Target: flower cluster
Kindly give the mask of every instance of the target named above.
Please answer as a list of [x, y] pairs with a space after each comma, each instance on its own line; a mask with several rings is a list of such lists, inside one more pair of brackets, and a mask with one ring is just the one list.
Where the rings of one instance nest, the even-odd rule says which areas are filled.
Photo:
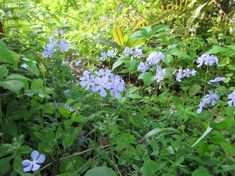
[[49, 39], [49, 43], [46, 45], [44, 50], [42, 54], [43, 58], [50, 57], [54, 54], [53, 53], [57, 50], [57, 48], [62, 52], [67, 52], [69, 48], [70, 47], [68, 42], [63, 38], [59, 41], [55, 39], [51, 38]]
[[164, 54], [160, 52], [154, 52], [150, 53], [146, 61], [147, 61], [148, 64], [153, 66], [157, 66], [161, 60], [162, 61], [165, 57]]
[[164, 78], [165, 73], [165, 69], [163, 69], [160, 67], [158, 67], [157, 70], [156, 74], [154, 78], [155, 81], [158, 82], [162, 81]]
[[99, 59], [100, 61], [104, 61], [108, 58], [115, 58], [116, 56], [116, 51], [114, 50], [109, 50], [106, 52], [101, 52], [101, 55]]
[[138, 71], [143, 73], [149, 70], [150, 68], [150, 66], [158, 67], [159, 68], [158, 64], [164, 59], [164, 54], [160, 52], [152, 52], [152, 54], [151, 52], [146, 60], [146, 62], [140, 62], [139, 66], [138, 67]]
[[233, 91], [230, 95], [229, 93], [228, 100], [229, 98], [228, 105], [231, 106], [235, 106], [235, 91]]
[[203, 54], [203, 55], [199, 57], [196, 61], [196, 63], [199, 65], [196, 67], [202, 67], [202, 65], [207, 65], [209, 66], [218, 65], [218, 58], [216, 56], [207, 54]]
[[208, 84], [212, 84], [215, 83], [220, 84], [218, 83], [222, 81], [226, 78], [224, 77], [216, 77], [215, 79], [208, 81]]
[[187, 69], [189, 68], [185, 69], [180, 68], [176, 73], [175, 71], [176, 81], [181, 82], [183, 78], [188, 77], [195, 76], [196, 75], [196, 71], [193, 69], [194, 70]]
[[125, 85], [124, 80], [120, 77], [122, 76], [112, 74], [110, 70], [105, 69], [101, 69], [94, 73], [93, 73], [87, 70], [83, 72], [83, 76], [81, 77], [80, 78], [80, 84], [85, 90], [89, 90], [89, 89], [94, 93], [99, 92], [101, 97], [105, 97], [107, 96], [107, 92], [108, 90], [110, 91], [110, 95], [116, 98], [116, 99], [120, 99], [121, 97], [121, 92], [125, 90]]
[[40, 167], [43, 162], [44, 164], [45, 158], [46, 158], [44, 154], [38, 154], [40, 153], [36, 150], [34, 150], [31, 154], [32, 162], [31, 160], [27, 160], [27, 159], [22, 161], [22, 165], [26, 168], [23, 169], [24, 172], [28, 172], [33, 171], [33, 172], [37, 171]]
[[139, 58], [143, 55], [143, 52], [140, 46], [138, 46], [134, 48], [128, 48], [128, 47], [124, 49], [123, 53], [121, 53], [125, 56], [133, 56]]
[[197, 113], [201, 113], [206, 104], [211, 104], [213, 106], [217, 105], [216, 104], [216, 100], [218, 100], [218, 98], [219, 98], [217, 94], [211, 91], [209, 91], [209, 95], [208, 93], [199, 104], [199, 109], [198, 107]]

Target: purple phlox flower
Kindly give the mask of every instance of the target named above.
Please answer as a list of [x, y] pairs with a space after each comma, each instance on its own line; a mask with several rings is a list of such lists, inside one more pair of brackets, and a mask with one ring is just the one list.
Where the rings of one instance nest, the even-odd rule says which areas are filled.
[[32, 161], [30, 160], [24, 160], [23, 159], [22, 164], [24, 167], [23, 171], [25, 172], [29, 172], [31, 171], [35, 172], [36, 171], [40, 168], [41, 164], [44, 163], [45, 159], [45, 155], [43, 154], [38, 154], [40, 153], [36, 150], [34, 150], [31, 154]]
[[64, 30], [62, 29], [58, 29], [60, 30], [56, 30], [55, 33], [56, 36], [62, 36], [64, 34]]
[[208, 94], [204, 97], [202, 102], [199, 103], [199, 110], [198, 108], [197, 113], [201, 113], [203, 108], [204, 108], [206, 104], [212, 104], [210, 105], [215, 106], [216, 104], [216, 100], [218, 100], [218, 98], [219, 98], [217, 94], [211, 91], [209, 91], [209, 94]]
[[100, 69], [95, 73], [99, 76], [108, 76], [112, 75], [111, 70], [107, 69]]
[[84, 132], [80, 132], [78, 136], [79, 141], [81, 142], [85, 142], [89, 139], [85, 136], [85, 133]]
[[156, 74], [154, 78], [155, 81], [159, 82], [163, 80], [164, 78], [165, 73], [165, 69], [163, 69], [159, 67], [157, 70]]
[[196, 75], [196, 71], [194, 70], [195, 69], [191, 70], [187, 68], [188, 69], [183, 69], [181, 68], [177, 70], [179, 71], [175, 73], [176, 77], [176, 81], [181, 82], [184, 77], [188, 77], [195, 76]]
[[178, 71], [177, 73], [176, 71], [176, 81], [181, 82], [183, 77], [185, 77], [183, 75], [183, 71], [181, 67]]
[[59, 42], [59, 47], [62, 53], [63, 52], [67, 52], [69, 48], [70, 47], [68, 42], [64, 39], [61, 39], [60, 44]]
[[81, 60], [79, 60], [75, 62], [75, 66], [77, 67], [81, 65]]
[[92, 92], [98, 92], [98, 91], [100, 92], [100, 96], [104, 97], [108, 96], [107, 95], [106, 89], [110, 89], [111, 87], [111, 82], [109, 82], [109, 77], [107, 76], [102, 76], [104, 77], [99, 78], [101, 77], [95, 78], [94, 83], [94, 85], [92, 87]]
[[107, 56], [106, 52], [101, 52], [101, 55], [99, 59], [101, 61], [105, 61], [107, 57]]
[[116, 54], [114, 50], [108, 50], [107, 52], [107, 56], [111, 58], [115, 58], [116, 56]]
[[57, 44], [57, 41], [55, 39], [51, 38], [50, 37], [49, 42], [45, 47], [44, 51], [43, 51], [42, 55], [44, 58], [47, 57], [51, 57], [54, 52], [55, 52]]
[[124, 81], [119, 75], [115, 75], [114, 77], [113, 75], [112, 82], [112, 83], [110, 91], [111, 96], [115, 97], [116, 99], [120, 99], [121, 97], [121, 93], [119, 92], [125, 91], [125, 85]]
[[214, 65], [218, 65], [218, 58], [216, 56], [207, 54], [204, 54], [198, 58], [196, 62], [198, 65], [197, 67], [202, 67], [203, 63], [205, 65], [213, 66]]
[[235, 91], [233, 91], [230, 95], [229, 93], [228, 100], [229, 98], [228, 105], [231, 106], [235, 106]]
[[138, 71], [143, 73], [147, 71], [149, 68], [149, 66], [147, 62], [140, 62], [139, 66], [138, 67]]
[[226, 78], [224, 77], [216, 77], [216, 78], [209, 81], [208, 80], [208, 84], [212, 84], [215, 83], [220, 84], [218, 83], [222, 81]]
[[89, 71], [85, 70], [83, 73], [83, 75], [80, 79], [80, 84], [84, 89], [85, 87], [85, 90], [91, 89], [89, 88], [92, 87], [94, 83], [95, 78], [94, 77]]
[[138, 58], [142, 56], [143, 54], [143, 52], [141, 48], [139, 47], [141, 46], [137, 46], [137, 48], [136, 46], [133, 52], [133, 56]]
[[160, 52], [154, 52], [150, 53], [147, 59], [148, 64], [151, 65], [156, 66], [158, 63], [164, 59], [164, 54]]
[[133, 52], [132, 48], [127, 48], [129, 47], [125, 48], [122, 54], [126, 56], [130, 56]]

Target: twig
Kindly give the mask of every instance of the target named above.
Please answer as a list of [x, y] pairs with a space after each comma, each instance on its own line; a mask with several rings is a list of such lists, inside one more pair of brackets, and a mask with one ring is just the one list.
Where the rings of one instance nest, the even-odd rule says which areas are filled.
[[[94, 150], [96, 149], [90, 148], [86, 150], [83, 150], [85, 151], [75, 153], [71, 155], [60, 158], [59, 161], [67, 159], [73, 157], [81, 155], [90, 151]], [[53, 164], [53, 162], [51, 162], [49, 163], [40, 169], [39, 171], [41, 171]], [[98, 147], [98, 149], [102, 149], [107, 147], [110, 145], [104, 145], [106, 146]]]

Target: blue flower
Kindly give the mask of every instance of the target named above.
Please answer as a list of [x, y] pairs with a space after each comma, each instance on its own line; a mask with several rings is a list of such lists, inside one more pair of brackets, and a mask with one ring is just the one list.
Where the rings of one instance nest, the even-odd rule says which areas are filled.
[[147, 59], [148, 64], [150, 65], [157, 66], [159, 62], [163, 60], [164, 58], [164, 54], [160, 52], [153, 52], [151, 53], [150, 53]]
[[154, 78], [155, 81], [159, 82], [163, 80], [164, 78], [165, 73], [165, 69], [163, 69], [159, 67], [157, 70], [156, 74]]
[[138, 67], [138, 71], [143, 73], [147, 71], [149, 68], [149, 67], [148, 63], [144, 62], [140, 62], [139, 66]]
[[109, 78], [108, 76], [105, 76], [96, 78], [95, 77], [94, 84], [92, 87], [92, 91], [94, 92], [98, 92], [98, 91], [100, 92], [100, 96], [102, 97], [106, 97], [107, 96], [107, 92], [106, 89], [110, 89], [111, 87], [111, 83], [109, 82]]
[[133, 52], [133, 56], [138, 58], [142, 56], [143, 55], [142, 48], [141, 50], [140, 46], [139, 46], [135, 47], [135, 48]]
[[81, 65], [81, 61], [79, 60], [75, 62], [75, 67], [77, 67]]
[[44, 50], [42, 54], [43, 58], [47, 57], [51, 57], [55, 51], [56, 50], [57, 42], [55, 39], [51, 38], [49, 39], [49, 43], [46, 45]]
[[197, 67], [202, 67], [203, 63], [205, 65], [211, 66], [216, 65], [218, 65], [218, 58], [216, 56], [207, 54], [203, 54], [202, 56], [198, 58], [196, 62], [198, 65]]
[[125, 90], [125, 85], [124, 80], [118, 75], [114, 75], [116, 76], [112, 76], [112, 83], [110, 91], [111, 96], [115, 97], [116, 99], [120, 99], [121, 97], [120, 91], [121, 92]]
[[199, 103], [199, 110], [198, 108], [197, 113], [201, 113], [206, 104], [212, 104], [210, 105], [215, 106], [216, 104], [216, 100], [218, 100], [218, 98], [219, 98], [217, 94], [211, 91], [209, 91], [209, 94], [208, 94], [204, 97], [202, 102]]
[[38, 154], [40, 153], [36, 150], [34, 150], [31, 154], [32, 161], [30, 160], [24, 160], [23, 159], [22, 164], [25, 168], [23, 170], [24, 172], [28, 172], [33, 171], [33, 172], [37, 171], [40, 167], [43, 162], [44, 164], [45, 159], [45, 155], [43, 154]]
[[229, 93], [228, 100], [229, 98], [228, 105], [231, 106], [235, 106], [235, 91], [233, 91], [230, 95]]
[[208, 84], [212, 84], [215, 83], [220, 84], [218, 83], [222, 81], [226, 78], [224, 77], [216, 77], [215, 79], [208, 81]]
[[95, 78], [94, 77], [90, 72], [86, 70], [86, 71], [83, 72], [83, 75], [80, 79], [80, 84], [84, 89], [85, 87], [85, 90], [91, 89], [89, 88], [92, 87], [94, 83]]
[[101, 55], [99, 59], [101, 61], [105, 61], [107, 57], [107, 56], [106, 52], [101, 52]]
[[65, 39], [61, 39], [60, 44], [59, 42], [59, 47], [62, 53], [63, 52], [67, 52], [69, 48], [69, 44]]
[[122, 54], [126, 56], [128, 56], [132, 55], [133, 51], [132, 48], [127, 48], [129, 47], [125, 48], [125, 49]]
[[107, 56], [111, 58], [115, 58], [116, 56], [116, 54], [114, 50], [108, 50], [107, 52]]
[[179, 71], [175, 73], [176, 77], [176, 81], [181, 82], [184, 77], [188, 77], [195, 76], [196, 75], [196, 71], [194, 70], [195, 69], [191, 70], [187, 68], [188, 69], [183, 69], [181, 68], [177, 70]]

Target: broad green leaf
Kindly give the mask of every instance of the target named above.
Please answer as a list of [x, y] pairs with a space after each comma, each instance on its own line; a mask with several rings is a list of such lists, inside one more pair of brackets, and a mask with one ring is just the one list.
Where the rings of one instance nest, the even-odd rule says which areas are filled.
[[154, 176], [158, 175], [155, 173], [157, 172], [159, 168], [159, 164], [151, 160], [147, 160], [149, 161], [145, 161], [143, 167], [141, 169], [143, 176]]
[[220, 144], [224, 151], [230, 155], [235, 156], [235, 146], [230, 144], [231, 143], [225, 142], [221, 142], [218, 144]]
[[124, 38], [121, 30], [120, 27], [116, 26], [115, 26], [112, 32], [113, 34], [114, 39], [117, 44], [121, 46], [124, 44]]
[[13, 157], [8, 157], [0, 159], [0, 175], [5, 175], [10, 169], [10, 162], [12, 158]]
[[85, 175], [86, 176], [116, 176], [115, 172], [110, 168], [103, 166], [101, 167], [96, 167], [87, 171]]
[[25, 76], [18, 74], [13, 74], [15, 73], [8, 75], [6, 78], [6, 80], [30, 80], [30, 79], [25, 77]]
[[192, 97], [197, 94], [201, 91], [201, 86], [197, 84], [195, 84], [190, 88], [189, 93], [190, 97]]
[[9, 63], [15, 65], [19, 62], [19, 56], [14, 52], [7, 48], [7, 47], [4, 42], [0, 40], [0, 64], [1, 62], [5, 63]]
[[5, 78], [8, 74], [9, 71], [6, 66], [2, 65], [0, 65], [0, 79], [1, 79]]
[[201, 137], [190, 147], [192, 147], [196, 146], [199, 142], [209, 134], [213, 128], [212, 128], [208, 126], [208, 127]]
[[147, 86], [151, 85], [154, 81], [154, 75], [150, 72], [144, 72], [146, 73], [142, 73], [139, 77], [138, 79], [140, 79], [144, 81], [144, 85]]
[[5, 81], [1, 81], [0, 83], [0, 87], [4, 87], [2, 88], [7, 89], [17, 94], [18, 94], [21, 89], [22, 89], [24, 85], [25, 84], [18, 80], [7, 80]]
[[121, 65], [125, 62], [124, 58], [121, 58], [119, 59], [113, 64], [112, 69], [113, 70]]
[[192, 176], [209, 176], [210, 175], [208, 170], [204, 167], [200, 166], [200, 167], [193, 171]]

